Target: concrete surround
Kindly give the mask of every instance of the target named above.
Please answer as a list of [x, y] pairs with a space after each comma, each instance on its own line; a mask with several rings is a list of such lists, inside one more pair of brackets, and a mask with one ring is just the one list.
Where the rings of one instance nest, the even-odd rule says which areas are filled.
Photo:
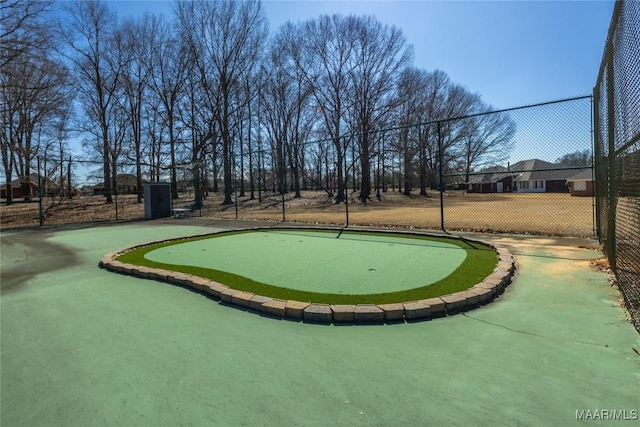
[[[478, 243], [494, 248], [500, 260], [493, 272], [486, 278], [467, 290], [434, 298], [398, 303], [385, 304], [331, 305], [278, 299], [233, 289], [227, 286], [205, 278], [164, 270], [123, 263], [116, 259], [121, 255], [134, 249], [162, 242], [150, 242], [107, 254], [100, 261], [99, 266], [110, 271], [132, 276], [180, 285], [208, 295], [217, 300], [236, 307], [277, 318], [282, 318], [313, 323], [326, 323], [372, 324], [389, 322], [417, 321], [450, 315], [469, 310], [490, 302], [500, 295], [510, 283], [515, 270], [515, 264], [512, 256], [506, 248], [494, 246], [481, 241], [467, 238], [466, 241]], [[394, 230], [394, 234], [415, 234], [430, 236], [423, 233], [400, 233]], [[262, 227], [249, 230], [262, 231]]]

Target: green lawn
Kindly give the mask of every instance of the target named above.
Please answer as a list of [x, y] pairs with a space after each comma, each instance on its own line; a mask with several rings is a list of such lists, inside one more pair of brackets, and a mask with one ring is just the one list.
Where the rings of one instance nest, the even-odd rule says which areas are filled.
[[207, 278], [236, 289], [280, 299], [332, 304], [379, 304], [410, 301], [444, 295], [468, 289], [489, 275], [497, 264], [497, 254], [489, 247], [477, 244], [471, 245], [463, 240], [428, 236], [369, 232], [345, 232], [336, 240], [336, 230], [281, 230], [237, 231], [164, 242], [141, 247], [119, 256], [118, 260], [126, 263], [181, 272]]

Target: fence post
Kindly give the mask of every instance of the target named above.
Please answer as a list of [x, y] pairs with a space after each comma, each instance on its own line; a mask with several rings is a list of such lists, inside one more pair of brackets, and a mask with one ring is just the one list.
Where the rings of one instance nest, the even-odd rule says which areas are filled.
[[444, 188], [443, 175], [443, 151], [441, 131], [441, 121], [438, 121], [437, 124], [438, 147], [439, 159], [439, 182], [440, 204], [441, 228], [442, 232], [446, 232], [445, 226], [444, 215], [444, 201], [443, 194]]
[[119, 219], [118, 202], [118, 190], [117, 175], [116, 173], [115, 180], [115, 185], [113, 190], [114, 194], [115, 202], [115, 211], [116, 221], [120, 220]]
[[237, 221], [238, 217], [238, 203], [237, 186], [236, 159], [236, 155], [237, 154], [233, 153], [232, 161], [233, 175], [233, 180], [232, 178], [233, 184], [234, 200], [235, 218]]
[[[344, 154], [343, 159], [344, 157], [344, 187], [343, 192], [344, 190], [345, 204], [345, 216], [346, 220], [345, 227], [349, 227], [349, 193], [347, 188], [348, 184], [349, 169], [346, 154], [347, 156], [347, 149], [348, 141], [346, 137], [344, 137]], [[353, 156], [352, 159], [353, 161]]]
[[43, 185], [41, 174], [40, 157], [38, 154], [37, 159], [37, 170], [38, 180], [39, 212], [39, 223], [42, 228], [44, 223], [43, 206], [43, 193], [42, 189]]
[[603, 165], [601, 132], [600, 121], [599, 122], [600, 112], [599, 108], [600, 98], [598, 88], [600, 85], [597, 83], [593, 90], [592, 106], [593, 140], [593, 147], [594, 159], [593, 163], [594, 171], [595, 220], [596, 230], [596, 236], [599, 242], [603, 242], [602, 227], [602, 199], [603, 195], [601, 186], [602, 182], [601, 177], [603, 173]]
[[68, 200], [73, 198], [72, 179], [71, 172], [72, 160], [71, 156], [69, 156], [69, 160], [67, 166], [67, 196]]
[[280, 143], [278, 152], [280, 167], [280, 187], [282, 206], [282, 222], [286, 222], [285, 194], [286, 188], [285, 177], [286, 169], [284, 163], [285, 162], [283, 145], [284, 144]]
[[194, 184], [194, 193], [195, 191], [194, 198], [194, 210], [198, 209], [201, 217], [201, 213], [203, 202], [203, 190], [201, 182], [200, 169], [200, 161], [196, 160], [195, 164], [192, 169], [193, 178]]
[[607, 125], [608, 153], [606, 162], [607, 186], [607, 238], [605, 242], [605, 248], [612, 270], [616, 273], [616, 211], [618, 191], [618, 185], [616, 177], [617, 171], [615, 141], [615, 127], [614, 78], [613, 37], [609, 37], [606, 45], [605, 60], [607, 64], [606, 84], [607, 94], [606, 106], [607, 112]]

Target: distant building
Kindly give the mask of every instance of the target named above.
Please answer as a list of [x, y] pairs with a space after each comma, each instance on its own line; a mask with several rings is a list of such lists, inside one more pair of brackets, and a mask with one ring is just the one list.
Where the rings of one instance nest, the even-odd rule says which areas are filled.
[[[118, 194], [138, 194], [138, 190], [137, 177], [132, 174], [118, 174], [116, 178], [117, 188]], [[101, 195], [105, 194], [105, 187], [104, 182], [102, 182], [93, 187], [93, 195]]]
[[514, 174], [509, 173], [507, 168], [500, 166], [487, 168], [482, 175], [476, 175], [471, 177], [468, 184], [468, 191], [475, 193], [494, 193], [511, 192], [513, 188], [513, 182]]
[[12, 181], [8, 185], [5, 183], [0, 186], [0, 198], [6, 199], [8, 195], [9, 187], [10, 187], [11, 194], [13, 199], [20, 199], [26, 197], [25, 190], [25, 186], [28, 184], [31, 188], [31, 197], [38, 197], [38, 185], [39, 179], [38, 174], [33, 173], [29, 175], [28, 179], [24, 176]]
[[[34, 173], [29, 175], [28, 180], [23, 177], [19, 177], [18, 179], [11, 181], [9, 186], [3, 183], [0, 187], [0, 198], [6, 199], [8, 195], [8, 187], [11, 187], [12, 199], [20, 199], [25, 197], [27, 185], [31, 187], [31, 195], [34, 199], [39, 197], [39, 182], [40, 182], [38, 174]], [[57, 180], [43, 180], [43, 196], [50, 197], [58, 196], [66, 192], [66, 181], [62, 188]], [[72, 194], [76, 193], [77, 189], [72, 189]]]
[[532, 159], [519, 162], [511, 166], [511, 170], [516, 171], [523, 171], [514, 178], [514, 191], [521, 193], [565, 193], [569, 192], [566, 180], [577, 173], [575, 169], [562, 169], [568, 167], [563, 164], [551, 163], [536, 159]]
[[[501, 166], [486, 169], [483, 174], [470, 177], [468, 184], [468, 191], [478, 193], [496, 193], [507, 192], [530, 193], [566, 193], [570, 191], [568, 180], [584, 170], [569, 169], [563, 164], [546, 162], [538, 159], [531, 159], [518, 162], [506, 168]], [[591, 168], [586, 169], [591, 173]]]
[[572, 196], [590, 197], [594, 196], [594, 180], [593, 171], [590, 169], [586, 170], [583, 170], [568, 179], [567, 180], [567, 185], [569, 189]]

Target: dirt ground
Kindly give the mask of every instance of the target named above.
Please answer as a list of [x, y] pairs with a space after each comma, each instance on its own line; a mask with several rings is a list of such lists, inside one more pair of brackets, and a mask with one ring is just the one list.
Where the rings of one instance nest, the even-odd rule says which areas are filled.
[[[223, 195], [219, 193], [210, 193], [202, 210], [193, 212], [191, 216], [232, 219], [279, 220], [308, 223], [345, 224], [348, 209], [349, 225], [368, 225], [405, 228], [439, 229], [441, 225], [439, 193], [435, 192], [426, 197], [415, 194], [409, 197], [393, 191], [382, 193], [380, 202], [374, 197], [365, 205], [357, 200], [358, 192], [351, 193], [348, 206], [344, 203], [336, 205], [326, 192], [306, 191], [297, 200], [291, 192], [284, 196], [285, 206], [283, 219], [282, 196], [270, 192], [261, 194], [261, 202], [258, 193], [254, 193], [255, 199], [251, 200], [248, 190], [244, 197], [237, 196], [235, 205], [222, 206]], [[572, 197], [568, 194], [549, 193], [545, 194], [475, 194], [460, 192], [449, 192], [444, 194], [444, 218], [445, 228], [450, 230], [589, 237], [593, 237], [593, 199], [586, 197]], [[71, 200], [59, 201], [46, 198], [43, 203], [44, 225], [53, 225], [107, 221], [144, 219], [144, 204], [138, 204], [136, 195], [118, 196], [118, 204], [105, 204], [103, 196], [79, 196]], [[39, 227], [39, 204], [35, 203], [0, 204], [0, 229]], [[189, 207], [193, 205], [193, 194], [183, 192], [174, 203], [174, 207]]]

